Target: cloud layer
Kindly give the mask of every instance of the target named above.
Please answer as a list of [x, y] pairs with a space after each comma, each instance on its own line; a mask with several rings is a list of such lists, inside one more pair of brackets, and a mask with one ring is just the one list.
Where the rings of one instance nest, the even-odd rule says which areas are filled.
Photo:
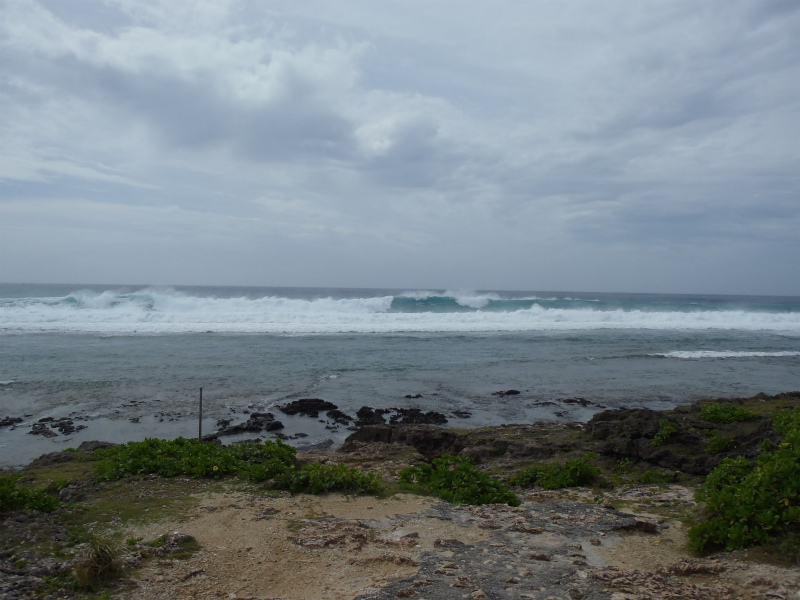
[[330, 2], [0, 0], [0, 269], [0, 281], [422, 287], [800, 294], [799, 183], [800, 75], [800, 5], [793, 1], [551, 2]]

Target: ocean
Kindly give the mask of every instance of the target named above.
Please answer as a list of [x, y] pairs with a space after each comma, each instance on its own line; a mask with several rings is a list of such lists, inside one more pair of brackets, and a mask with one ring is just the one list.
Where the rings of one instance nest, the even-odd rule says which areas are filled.
[[[468, 427], [549, 420], [585, 420], [600, 409], [622, 407], [669, 408], [705, 397], [738, 397], [800, 389], [800, 297], [784, 297], [428, 290], [40, 285], [0, 284], [0, 417], [23, 420], [0, 428], [0, 467], [18, 467], [42, 453], [67, 448], [91, 439], [118, 441], [197, 435], [198, 390], [203, 387], [205, 433], [216, 431], [218, 419], [245, 421], [252, 412], [272, 412], [286, 427], [281, 431], [296, 444], [342, 441], [351, 431], [326, 419], [284, 415], [276, 408], [299, 398], [318, 398], [332, 402], [352, 417], [360, 407], [433, 409], [449, 418], [446, 426]], [[52, 431], [52, 437], [30, 434], [38, 420], [71, 418], [81, 431]], [[520, 394], [497, 394], [516, 389]]]

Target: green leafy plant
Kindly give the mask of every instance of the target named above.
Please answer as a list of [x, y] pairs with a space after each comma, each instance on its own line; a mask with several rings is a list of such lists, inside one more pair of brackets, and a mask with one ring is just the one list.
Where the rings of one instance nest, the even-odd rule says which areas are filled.
[[630, 458], [626, 457], [618, 460], [613, 470], [617, 473], [622, 474], [627, 474], [632, 471], [634, 466], [634, 461]]
[[654, 446], [659, 446], [668, 442], [674, 433], [678, 432], [678, 425], [673, 422], [666, 419], [660, 419], [659, 424], [660, 428], [654, 437], [652, 442]]
[[774, 429], [781, 435], [785, 435], [792, 430], [800, 430], [800, 407], [796, 407], [791, 409], [786, 409], [779, 411], [772, 416], [772, 421]]
[[708, 475], [705, 482], [696, 495], [698, 502], [704, 502], [708, 518], [689, 530], [690, 544], [696, 550], [702, 552], [721, 547], [731, 550], [762, 544], [777, 538], [794, 539], [800, 534], [800, 429], [793, 429], [786, 434], [778, 449], [773, 452], [762, 454], [754, 466], [742, 457], [724, 459], [720, 465]]
[[375, 493], [381, 489], [380, 478], [378, 474], [367, 474], [357, 469], [341, 464], [331, 466], [314, 463], [297, 468], [294, 463], [296, 450], [278, 440], [265, 442], [261, 444], [242, 444], [224, 447], [183, 438], [172, 440], [148, 439], [142, 442], [132, 442], [107, 449], [99, 450], [101, 458], [96, 467], [96, 477], [101, 480], [115, 480], [139, 474], [157, 474], [164, 477], [172, 477], [180, 475], [217, 478], [234, 475], [257, 482], [267, 482], [273, 487], [297, 493], [302, 492], [316, 494], [340, 491]]
[[382, 489], [380, 475], [373, 473], [365, 473], [359, 470], [340, 463], [332, 466], [314, 463], [304, 465], [298, 469], [287, 470], [276, 482], [276, 486], [294, 493], [304, 492], [302, 493], [321, 494], [336, 491], [343, 491], [365, 493], [377, 493]]
[[399, 474], [399, 481], [409, 484], [416, 484], [453, 504], [468, 504], [472, 505], [500, 503], [518, 506], [521, 501], [499, 481], [478, 470], [470, 459], [446, 454], [440, 458], [435, 459], [429, 464], [403, 469]]
[[700, 411], [699, 416], [703, 420], [714, 423], [729, 423], [750, 421], [759, 418], [758, 414], [738, 406], [728, 403], [711, 403], [703, 406]]
[[592, 484], [600, 473], [599, 469], [593, 466], [590, 461], [597, 457], [597, 453], [588, 453], [583, 457], [567, 461], [562, 465], [557, 464], [537, 465], [526, 468], [509, 479], [509, 484], [523, 487], [540, 486], [547, 490], [558, 489]]
[[183, 476], [220, 478], [227, 475], [238, 474], [257, 480], [268, 479], [259, 475], [278, 473], [292, 466], [294, 462], [295, 449], [279, 440], [274, 441], [268, 440], [261, 444], [245, 444], [223, 447], [192, 439], [178, 438], [174, 440], [148, 439], [141, 442], [133, 442], [95, 451], [100, 458], [95, 470], [97, 479], [110, 481], [141, 474], [155, 474], [165, 477]]
[[47, 493], [45, 490], [32, 490], [17, 486], [22, 475], [17, 474], [0, 477], [0, 513], [23, 509], [30, 509], [42, 512], [51, 512], [60, 506], [60, 501], [58, 497]]

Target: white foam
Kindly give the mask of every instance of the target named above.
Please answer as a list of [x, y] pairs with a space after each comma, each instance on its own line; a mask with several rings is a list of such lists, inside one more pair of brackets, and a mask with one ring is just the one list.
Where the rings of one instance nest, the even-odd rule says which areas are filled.
[[447, 291], [444, 295], [454, 298], [457, 304], [468, 308], [479, 309], [486, 307], [491, 301], [498, 301], [502, 299], [497, 293], [480, 294], [472, 292], [464, 291], [455, 292], [451, 291]]
[[704, 351], [677, 351], [666, 353], [655, 354], [652, 356], [659, 356], [671, 358], [690, 359], [717, 358], [740, 358], [763, 357], [789, 357], [800, 356], [800, 351], [753, 352], [745, 351]]
[[[728, 330], [773, 331], [800, 334], [800, 313], [734, 310], [706, 311], [684, 311], [598, 310], [590, 308], [548, 308], [535, 304], [529, 308], [512, 311], [426, 312], [390, 311], [394, 297], [291, 299], [277, 296], [224, 298], [194, 296], [165, 289], [145, 289], [129, 294], [81, 292], [63, 298], [29, 298], [0, 304], [0, 333], [70, 332], [109, 335], [145, 334], [150, 335], [200, 332], [297, 334], [439, 332], [506, 332], [554, 330], [643, 329], [666, 330]], [[484, 306], [498, 297], [494, 294], [452, 295], [463, 306]]]
[[398, 297], [405, 298], [410, 298], [416, 300], [425, 300], [434, 297], [440, 296], [441, 295], [434, 292], [428, 291], [423, 291], [410, 291], [404, 292], [398, 295]]

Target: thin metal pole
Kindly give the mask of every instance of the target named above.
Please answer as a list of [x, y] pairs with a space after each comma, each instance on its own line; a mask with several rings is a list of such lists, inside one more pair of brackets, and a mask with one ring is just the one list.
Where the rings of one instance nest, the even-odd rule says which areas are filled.
[[203, 407], [203, 389], [204, 388], [200, 387], [199, 404], [199, 427], [198, 440], [202, 442], [202, 429]]

